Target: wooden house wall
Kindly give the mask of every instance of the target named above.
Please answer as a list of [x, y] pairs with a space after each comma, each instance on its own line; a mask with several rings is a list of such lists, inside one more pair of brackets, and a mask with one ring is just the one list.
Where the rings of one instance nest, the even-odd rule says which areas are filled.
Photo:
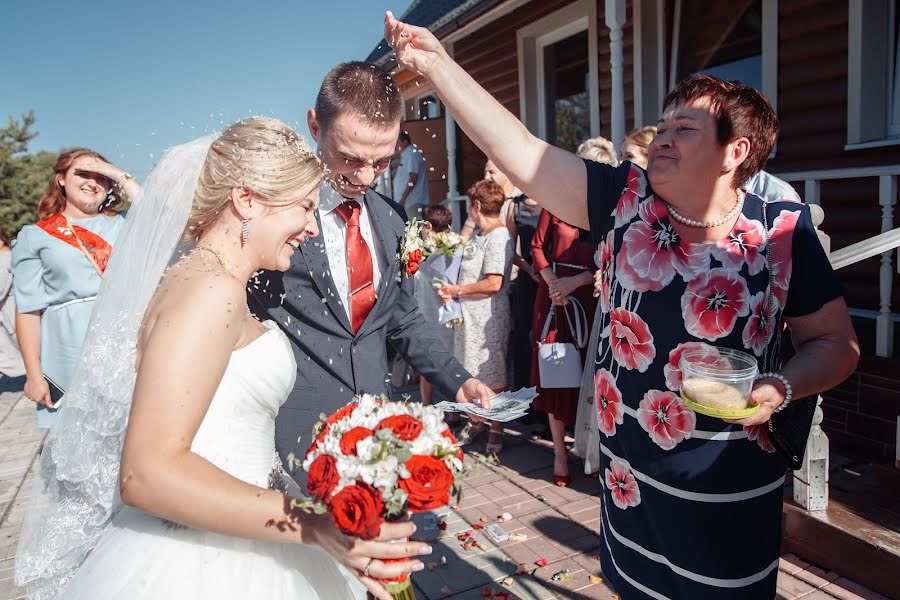
[[[847, 140], [848, 66], [848, 30], [849, 12], [847, 0], [784, 0], [779, 3], [778, 44], [778, 111], [782, 129], [776, 155], [766, 167], [770, 172], [848, 168], [900, 163], [900, 145], [860, 150], [844, 150]], [[833, 249], [838, 249], [880, 233], [881, 222], [877, 178], [827, 181], [821, 183], [821, 203], [826, 216], [822, 229], [831, 236]], [[881, 258], [873, 258], [837, 272], [848, 293], [848, 305], [876, 311], [879, 307], [878, 275]], [[900, 277], [895, 277], [893, 295], [895, 307], [900, 305]], [[802, 197], [803, 184], [795, 184]]]
[[[570, 4], [573, 0], [535, 0], [524, 5], [454, 43], [454, 56], [458, 63], [505, 107], [518, 117], [520, 106], [517, 35], [518, 30]], [[597, 14], [598, 82], [600, 101], [600, 135], [610, 137], [611, 91], [609, 33], [604, 20], [604, 1], [598, 0]], [[460, 190], [464, 193], [467, 187], [482, 177], [485, 156], [460, 130], [459, 141], [459, 172]], [[626, 127], [633, 127], [633, 27], [631, 13], [631, 0], [627, 0], [628, 19], [623, 29], [624, 39], [623, 47], [626, 114]]]

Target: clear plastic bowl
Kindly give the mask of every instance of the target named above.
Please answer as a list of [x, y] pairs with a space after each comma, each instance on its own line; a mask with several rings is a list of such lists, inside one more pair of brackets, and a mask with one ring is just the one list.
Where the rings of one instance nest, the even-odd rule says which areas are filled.
[[682, 385], [681, 396], [687, 406], [697, 412], [715, 417], [740, 419], [750, 416], [759, 410], [759, 406], [750, 404], [749, 399], [753, 384], [759, 373], [756, 358], [748, 353], [727, 348], [710, 347], [686, 351], [682, 355], [678, 364], [682, 374]]

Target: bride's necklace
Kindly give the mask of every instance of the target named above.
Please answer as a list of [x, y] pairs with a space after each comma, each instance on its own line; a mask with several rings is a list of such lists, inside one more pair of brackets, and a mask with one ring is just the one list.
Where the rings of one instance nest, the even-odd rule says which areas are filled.
[[735, 190], [736, 201], [732, 209], [723, 216], [716, 220], [704, 222], [699, 221], [688, 218], [680, 214], [672, 205], [667, 203], [667, 208], [669, 215], [679, 222], [690, 227], [701, 228], [712, 228], [717, 227], [731, 220], [738, 212], [741, 206], [741, 196], [739, 191]]
[[230, 274], [232, 274], [230, 270], [226, 266], [224, 262], [219, 253], [210, 247], [197, 245], [194, 250], [201, 251], [205, 251], [213, 255], [216, 260], [218, 264], [222, 269]]
[[[223, 270], [234, 278], [234, 274], [228, 269], [223, 260], [221, 256], [213, 249], [209, 247], [197, 245], [194, 249], [197, 251], [202, 250], [210, 253], [215, 258], [222, 270]], [[245, 304], [245, 311], [248, 315], [253, 316], [252, 312], [250, 311], [249, 306]]]

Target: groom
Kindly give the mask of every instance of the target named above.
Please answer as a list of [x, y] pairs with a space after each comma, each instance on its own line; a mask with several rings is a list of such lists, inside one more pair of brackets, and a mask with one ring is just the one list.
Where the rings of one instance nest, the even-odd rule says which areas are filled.
[[[322, 412], [329, 414], [348, 402], [355, 393], [390, 393], [386, 344], [389, 340], [410, 365], [448, 397], [460, 402], [487, 401], [493, 392], [466, 372], [420, 313], [414, 294], [415, 284], [396, 259], [406, 220], [403, 207], [368, 188], [388, 167], [396, 146], [404, 107], [399, 90], [386, 70], [365, 62], [349, 62], [338, 65], [325, 76], [314, 107], [308, 111], [308, 126], [328, 173], [320, 191], [317, 219], [322, 235], [301, 245], [292, 258], [291, 268], [285, 273], [263, 272], [249, 287], [250, 308], [260, 319], [275, 319], [291, 340], [297, 362], [297, 379], [276, 420], [276, 446], [286, 468], [290, 452], [301, 458], [311, 441], [311, 430]], [[291, 474], [305, 491], [305, 475], [298, 469]]]

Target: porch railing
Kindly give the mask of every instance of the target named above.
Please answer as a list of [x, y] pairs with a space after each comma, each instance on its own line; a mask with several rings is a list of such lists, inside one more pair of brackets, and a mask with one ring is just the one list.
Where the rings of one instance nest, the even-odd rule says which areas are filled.
[[830, 254], [834, 269], [845, 267], [880, 253], [881, 263], [879, 274], [879, 309], [876, 311], [850, 307], [851, 316], [876, 320], [876, 340], [875, 355], [881, 357], [891, 357], [893, 353], [893, 342], [894, 322], [900, 319], [900, 315], [891, 311], [893, 277], [895, 271], [900, 272], [900, 253], [898, 253], [897, 268], [893, 267], [893, 249], [899, 245], [890, 243], [897, 238], [889, 234], [894, 228], [894, 208], [897, 202], [897, 179], [900, 174], [900, 164], [852, 169], [838, 169], [774, 173], [788, 182], [804, 182], [804, 199], [807, 204], [820, 205], [821, 181], [868, 178], [878, 178], [878, 198], [881, 209], [881, 234]]
[[[891, 299], [894, 271], [892, 264], [894, 249], [900, 248], [900, 228], [894, 228], [893, 210], [897, 200], [897, 178], [900, 173], [900, 164], [894, 166], [783, 173], [777, 173], [779, 177], [788, 181], [804, 181], [805, 201], [811, 205], [813, 220], [833, 268], [837, 270], [881, 254], [881, 265], [879, 273], [879, 311], [870, 311], [850, 308], [853, 316], [876, 319], [876, 356], [892, 357], [894, 322], [899, 316], [891, 311]], [[859, 242], [832, 252], [829, 237], [819, 230], [825, 215], [820, 203], [820, 183], [824, 180], [866, 178], [877, 177], [879, 181], [879, 204], [881, 208], [881, 233]], [[821, 426], [823, 416], [820, 395], [814, 417], [801, 469], [794, 472], [793, 493], [795, 502], [811, 511], [825, 511], [828, 503], [829, 441]], [[900, 443], [900, 416], [898, 418], [898, 443]], [[897, 271], [900, 272], [900, 251], [898, 251]]]

